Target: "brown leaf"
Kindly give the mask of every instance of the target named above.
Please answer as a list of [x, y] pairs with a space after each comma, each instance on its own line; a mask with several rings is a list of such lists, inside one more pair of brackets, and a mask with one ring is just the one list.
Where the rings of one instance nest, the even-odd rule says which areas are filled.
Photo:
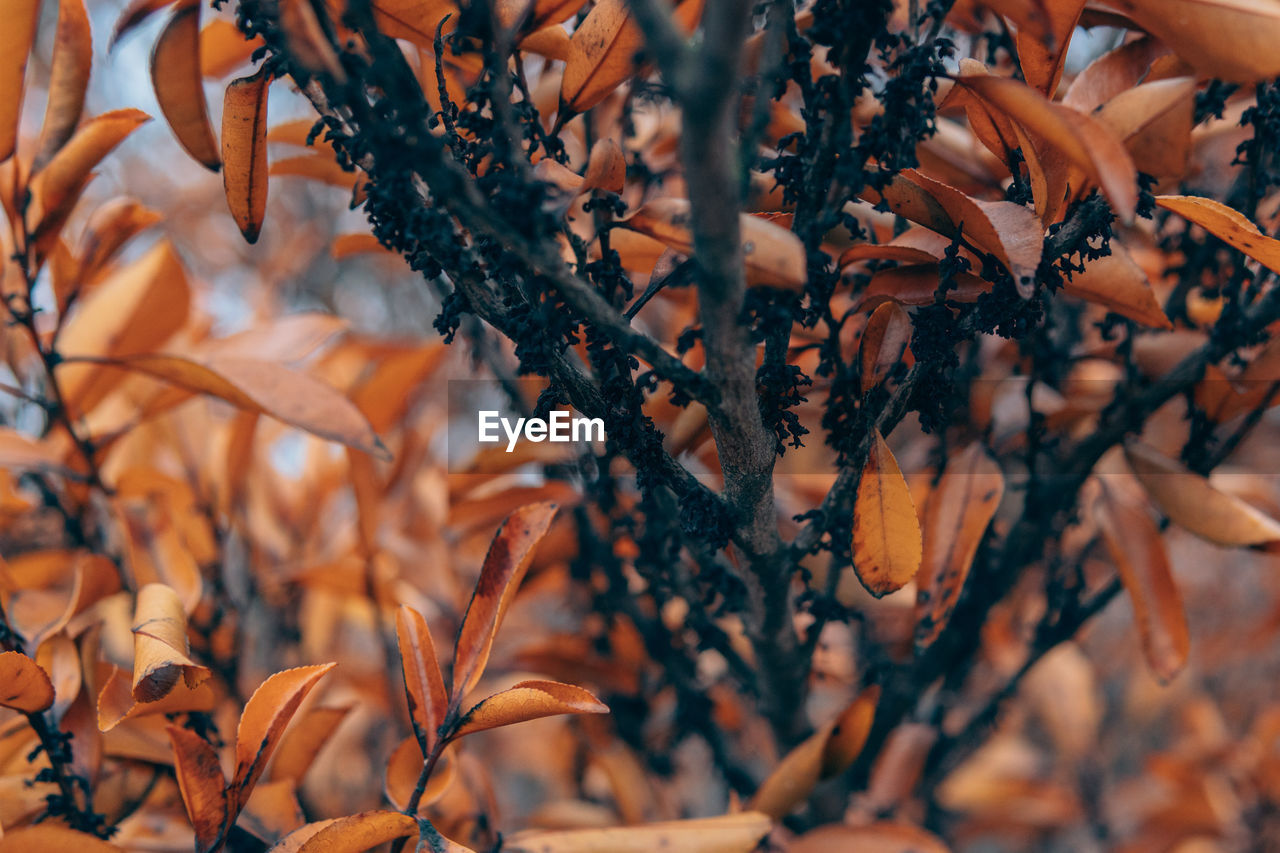
[[138, 591], [133, 629], [135, 644], [132, 696], [137, 702], [154, 702], [168, 694], [181, 676], [189, 688], [195, 688], [211, 675], [209, 669], [190, 660], [184, 608], [178, 594], [170, 587], [157, 583], [149, 583]]
[[1201, 74], [1237, 83], [1254, 83], [1280, 75], [1280, 54], [1273, 48], [1280, 40], [1280, 6], [1270, 0], [1113, 0], [1110, 5], [1129, 16], [1143, 28], [1169, 45]]
[[624, 187], [626, 168], [625, 157], [619, 145], [611, 138], [602, 138], [593, 145], [589, 157], [582, 185], [582, 191], [598, 189], [621, 194]]
[[1185, 665], [1190, 647], [1190, 637], [1181, 596], [1174, 580], [1160, 533], [1143, 502], [1137, 502], [1119, 489], [1108, 485], [1106, 476], [1099, 477], [1100, 497], [1094, 507], [1094, 514], [1104, 541], [1132, 603], [1145, 657], [1152, 671], [1163, 684], [1172, 680]]
[[404, 676], [410, 715], [419, 745], [424, 755], [430, 753], [438, 737], [438, 729], [444, 722], [448, 707], [448, 698], [428, 625], [419, 612], [403, 604], [396, 615], [396, 631]]
[[94, 836], [50, 823], [46, 824], [6, 829], [4, 835], [0, 840], [0, 853], [123, 853], [124, 849]]
[[1111, 311], [1153, 328], [1172, 329], [1172, 325], [1157, 301], [1145, 274], [1121, 244], [1112, 244], [1110, 255], [1085, 262], [1083, 271], [1074, 272], [1063, 288], [1064, 292], [1081, 299], [1101, 305]]
[[1062, 99], [1063, 104], [1085, 113], [1089, 113], [1121, 94], [1138, 85], [1146, 75], [1154, 60], [1169, 53], [1169, 47], [1157, 39], [1144, 37], [1126, 43], [1096, 59], [1073, 79]]
[[790, 843], [787, 853], [845, 853], [850, 850], [859, 853], [950, 853], [947, 845], [934, 835], [910, 824], [882, 821], [863, 826], [833, 825], [819, 827], [803, 834]]
[[271, 675], [251, 696], [242, 713], [236, 736], [236, 767], [231, 785], [235, 805], [242, 805], [283, 735], [285, 729], [302, 701], [324, 675], [337, 664], [330, 663], [293, 668]]
[[220, 78], [229, 74], [249, 61], [254, 51], [263, 44], [261, 37], [256, 35], [253, 39], [246, 39], [234, 22], [219, 18], [211, 21], [200, 31], [200, 47], [201, 75], [206, 78]]
[[932, 645], [950, 619], [979, 546], [1003, 496], [1004, 479], [999, 466], [988, 454], [980, 442], [974, 442], [949, 460], [939, 481], [926, 501], [923, 519], [923, 556], [918, 578], [917, 614], [915, 639], [917, 650]]
[[[802, 242], [795, 234], [766, 219], [748, 214], [740, 214], [740, 232], [748, 284], [794, 289], [802, 288], [807, 278], [806, 256]], [[693, 236], [691, 228], [691, 203], [686, 199], [668, 197], [647, 202], [630, 217], [618, 223], [622, 227], [641, 233], [660, 241], [676, 251], [687, 255], [693, 252]]]
[[1205, 540], [1228, 547], [1273, 545], [1280, 542], [1280, 522], [1263, 513], [1248, 503], [1213, 486], [1210, 481], [1141, 442], [1132, 442], [1125, 446], [1126, 460], [1160, 510], [1175, 523]]
[[268, 190], [266, 139], [267, 106], [270, 77], [264, 69], [251, 76], [232, 81], [226, 88], [222, 121], [222, 149], [224, 190], [231, 213], [247, 242], [251, 244], [257, 241], [265, 214]]
[[1096, 118], [1112, 130], [1124, 143], [1135, 163], [1142, 163], [1142, 172], [1157, 176], [1181, 177], [1186, 171], [1191, 145], [1191, 133], [1194, 122], [1194, 103], [1197, 86], [1194, 78], [1179, 77], [1142, 84], [1118, 94], [1098, 110]]
[[497, 630], [532, 559], [535, 547], [547, 532], [558, 508], [558, 504], [546, 502], [523, 506], [510, 514], [497, 532], [486, 555], [478, 582], [467, 608], [455, 647], [452, 688], [451, 694], [457, 702], [474, 688], [484, 671]]
[[184, 804], [195, 833], [198, 853], [206, 853], [220, 844], [230, 822], [229, 805], [226, 790], [226, 781], [216, 751], [208, 742], [192, 731], [171, 725], [167, 727], [175, 759], [175, 772]]
[[17, 651], [0, 652], [0, 705], [28, 713], [41, 712], [53, 704], [55, 693], [48, 675], [33, 659]]
[[157, 354], [129, 356], [113, 359], [84, 359], [93, 363], [114, 365], [155, 377], [192, 392], [218, 397], [241, 409], [267, 414], [320, 437], [347, 445], [388, 459], [388, 453], [368, 422], [351, 401], [331, 386], [310, 376], [269, 361], [225, 356], [208, 357], [203, 363], [182, 356]]
[[37, 171], [48, 162], [71, 137], [80, 119], [91, 69], [92, 55], [92, 40], [89, 21], [83, 0], [59, 0], [59, 10], [48, 89], [48, 98], [36, 155], [31, 169]]
[[[291, 846], [288, 838], [272, 849], [275, 853], [356, 853], [370, 849], [384, 843], [408, 836], [415, 837], [420, 833], [417, 819], [397, 812], [385, 811], [369, 811], [328, 822], [298, 846]], [[474, 853], [469, 849], [438, 836], [440, 847], [434, 848], [442, 853]], [[432, 846], [423, 846], [423, 850], [433, 850]], [[307, 831], [305, 826], [299, 833]]]
[[899, 363], [913, 361], [909, 348], [913, 327], [910, 316], [897, 302], [886, 302], [873, 311], [862, 334], [859, 346], [859, 365], [861, 376], [861, 388], [864, 394], [883, 382]]
[[1018, 59], [1026, 81], [1046, 95], [1052, 97], [1057, 88], [1072, 35], [1085, 5], [1085, 0], [1060, 0], [1060, 2], [1048, 2], [1043, 5], [1048, 24], [1043, 35], [1026, 28], [1020, 28], [1016, 38]]
[[553, 681], [530, 680], [518, 683], [511, 688], [490, 696], [473, 707], [464, 715], [454, 736], [458, 737], [475, 732], [545, 717], [566, 714], [591, 714], [608, 713], [608, 708], [589, 692], [580, 687]]
[[151, 61], [152, 80], [157, 100], [166, 119], [182, 147], [195, 159], [211, 170], [217, 171], [221, 165], [217, 143], [208, 114], [202, 83], [199, 47], [200, 43], [199, 20], [201, 4], [192, 0], [180, 0], [180, 4], [173, 14], [156, 42]]
[[1280, 241], [1262, 234], [1254, 223], [1232, 208], [1213, 199], [1188, 196], [1164, 195], [1156, 197], [1156, 204], [1200, 226], [1212, 234], [1275, 272], [1280, 272]]
[[874, 430], [873, 442], [859, 480], [854, 509], [853, 538], [853, 564], [859, 580], [877, 598], [899, 589], [914, 577], [920, 566], [922, 555], [921, 531], [914, 504], [906, 482], [890, 449], [878, 430]]
[[515, 853], [650, 853], [660, 850], [664, 853], [751, 853], [771, 829], [771, 819], [758, 812], [750, 811], [721, 817], [665, 822], [617, 828], [556, 831], [529, 831], [517, 833], [505, 839], [503, 849]]
[[14, 0], [4, 5], [5, 25], [0, 32], [0, 118], [0, 163], [13, 156], [16, 147], [24, 90], [25, 71], [29, 54], [35, 38], [39, 16], [40, 0]]
[[966, 74], [957, 78], [957, 85], [964, 86], [985, 102], [1058, 150], [1099, 184], [1119, 216], [1125, 222], [1132, 221], [1137, 203], [1137, 170], [1122, 142], [1113, 132], [1088, 115], [1049, 101], [1044, 95], [1020, 81], [988, 74]]
[[112, 50], [120, 39], [130, 31], [140, 25], [155, 12], [174, 4], [178, 0], [132, 0], [128, 5], [117, 20], [108, 43], [108, 51]]
[[585, 4], [585, 0], [498, 0], [494, 4], [494, 15], [501, 26], [511, 28], [519, 24], [522, 32], [531, 33], [563, 22], [573, 17]]
[[[384, 783], [384, 789], [388, 799], [397, 809], [403, 810], [411, 798], [424, 765], [425, 759], [415, 737], [410, 736], [401, 741], [388, 760]], [[419, 813], [443, 796], [457, 777], [457, 762], [452, 748], [446, 748], [441, 754], [419, 798]]]

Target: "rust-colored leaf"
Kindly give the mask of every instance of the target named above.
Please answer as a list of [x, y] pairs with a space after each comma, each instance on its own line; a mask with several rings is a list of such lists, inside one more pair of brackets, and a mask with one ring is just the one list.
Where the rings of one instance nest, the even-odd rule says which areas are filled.
[[1212, 234], [1275, 272], [1280, 272], [1280, 241], [1262, 234], [1254, 223], [1234, 209], [1213, 199], [1190, 196], [1163, 195], [1156, 197], [1156, 204], [1200, 226]]
[[1082, 271], [1074, 272], [1062, 290], [1068, 294], [1103, 306], [1111, 311], [1153, 328], [1172, 329], [1172, 325], [1157, 301], [1145, 274], [1120, 244], [1114, 244], [1110, 255], [1086, 262]]
[[1060, 0], [1060, 2], [1048, 2], [1043, 5], [1047, 20], [1047, 26], [1042, 34], [1027, 28], [1019, 28], [1016, 39], [1018, 60], [1027, 82], [1051, 98], [1058, 86], [1071, 37], [1085, 6], [1085, 0]]
[[459, 699], [472, 690], [483, 674], [497, 630], [532, 559], [535, 547], [547, 532], [558, 508], [558, 504], [546, 502], [527, 505], [516, 510], [507, 517], [495, 536], [486, 555], [478, 582], [467, 608], [455, 648], [451, 695]]
[[918, 578], [915, 642], [918, 650], [931, 646], [948, 622], [958, 600], [978, 548], [1003, 496], [1004, 479], [999, 466], [988, 454], [980, 442], [975, 442], [950, 458], [939, 481], [926, 502], [923, 517], [923, 556]]
[[246, 240], [251, 244], [257, 241], [265, 214], [268, 189], [266, 142], [267, 99], [270, 77], [264, 69], [251, 76], [232, 81], [226, 89], [222, 122], [222, 150], [224, 190], [231, 213]]
[[55, 697], [54, 689], [47, 673], [31, 658], [17, 651], [0, 652], [0, 705], [29, 713], [43, 711], [51, 706]]
[[246, 39], [234, 22], [219, 18], [211, 21], [200, 31], [200, 56], [202, 76], [208, 78], [221, 78], [229, 74], [249, 61], [254, 51], [263, 44], [261, 37], [257, 36], [252, 39]]
[[591, 149], [581, 189], [586, 190], [598, 189], [616, 193], [623, 192], [626, 168], [625, 157], [619, 145], [612, 138], [605, 138], [597, 141]]
[[859, 853], [950, 853], [950, 849], [941, 839], [926, 831], [910, 824], [885, 821], [859, 826], [841, 824], [824, 826], [808, 831], [791, 842], [788, 848], [789, 853], [844, 853], [855, 850]]
[[208, 742], [192, 731], [170, 725], [167, 729], [171, 742], [175, 760], [175, 772], [184, 804], [195, 833], [198, 853], [206, 853], [219, 845], [228, 827], [230, 816], [224, 775], [216, 752]]
[[1145, 505], [1107, 482], [1108, 476], [1099, 477], [1100, 498], [1094, 507], [1094, 514], [1104, 541], [1132, 603], [1145, 657], [1153, 672], [1162, 683], [1172, 680], [1185, 665], [1190, 647], [1190, 637], [1181, 596], [1175, 582], [1161, 536]]
[[[417, 785], [425, 760], [416, 738], [411, 736], [403, 740], [392, 753], [387, 763], [384, 785], [388, 800], [398, 809], [403, 810], [407, 805]], [[419, 808], [420, 812], [442, 797], [457, 778], [457, 764], [453, 749], [447, 747], [441, 754], [419, 798]]]
[[182, 147], [196, 160], [214, 172], [222, 166], [216, 138], [209, 118], [203, 90], [199, 46], [200, 42], [199, 21], [201, 4], [192, 0], [183, 0], [170, 18], [155, 45], [151, 62], [152, 80], [157, 100], [166, 119]]
[[182, 602], [174, 590], [162, 584], [153, 583], [143, 586], [138, 593], [133, 629], [135, 643], [132, 697], [139, 702], [154, 702], [168, 694], [181, 676], [189, 688], [195, 688], [211, 675], [209, 669], [190, 660], [185, 615]]
[[1205, 540], [1224, 546], [1269, 546], [1280, 542], [1280, 523], [1243, 500], [1218, 489], [1207, 479], [1191, 471], [1181, 464], [1141, 442], [1131, 442], [1125, 446], [1125, 457], [1133, 471], [1162, 512], [1175, 523]]
[[424, 755], [429, 753], [438, 737], [438, 730], [444, 721], [448, 705], [448, 699], [430, 631], [421, 614], [407, 606], [402, 606], [396, 616], [396, 630], [411, 718], [419, 745]]
[[253, 693], [245, 707], [237, 729], [235, 755], [236, 765], [231, 785], [236, 803], [243, 804], [283, 735], [286, 728], [302, 701], [324, 675], [337, 664], [329, 663], [294, 668], [272, 675]]
[[1128, 15], [1142, 27], [1168, 44], [1201, 74], [1238, 83], [1254, 83], [1280, 75], [1280, 55], [1272, 48], [1280, 39], [1280, 5], [1268, 0], [1114, 0], [1109, 4]]
[[6, 829], [0, 841], [0, 853], [65, 853], [123, 853], [124, 849], [94, 836], [50, 823]]
[[589, 692], [577, 686], [551, 681], [534, 681], [522, 681], [509, 689], [490, 696], [471, 708], [463, 717], [454, 736], [459, 737], [467, 734], [549, 716], [568, 714], [591, 714], [608, 713], [608, 708]]
[[13, 155], [16, 145], [24, 91], [24, 79], [28, 57], [35, 39], [40, 7], [40, 0], [5, 0], [1, 9], [6, 23], [0, 33], [0, 163]]
[[876, 598], [896, 591], [911, 580], [919, 569], [922, 556], [921, 530], [909, 488], [890, 449], [878, 430], [873, 430], [873, 442], [859, 480], [854, 509], [853, 540], [853, 564], [859, 580]]
[[665, 822], [618, 828], [551, 831], [529, 831], [518, 833], [504, 840], [504, 849], [514, 853], [598, 853], [603, 850], [612, 853], [653, 853], [656, 849], [668, 853], [751, 853], [769, 831], [772, 823], [769, 817], [754, 810], [721, 817]]
[[344, 706], [313, 708], [303, 713], [286, 731], [276, 751], [269, 775], [272, 780], [292, 780], [299, 786], [318, 753], [352, 709], [351, 705]]
[[[298, 846], [291, 846], [288, 837], [273, 850], [279, 853], [358, 853], [399, 838], [419, 836], [419, 822], [414, 818], [397, 812], [385, 811], [370, 811], [326, 822], [317, 832], [307, 836]], [[438, 845], [422, 845], [419, 849], [442, 853], [474, 853], [467, 848], [437, 835]], [[298, 834], [305, 832], [305, 826]]]
[[83, 0], [59, 0], [59, 10], [45, 114], [32, 170], [37, 170], [47, 163], [72, 136], [80, 119], [91, 69], [92, 53], [92, 40], [89, 21]]

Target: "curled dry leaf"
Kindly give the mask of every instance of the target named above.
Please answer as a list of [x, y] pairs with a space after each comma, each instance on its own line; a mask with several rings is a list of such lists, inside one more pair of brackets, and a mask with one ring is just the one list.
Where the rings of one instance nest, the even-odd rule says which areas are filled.
[[808, 797], [819, 782], [843, 772], [857, 758], [871, 729], [880, 691], [874, 686], [866, 689], [835, 718], [789, 752], [762, 783], [750, 802], [750, 808], [779, 821]]
[[1094, 507], [1094, 514], [1104, 541], [1132, 603], [1145, 657], [1152, 671], [1163, 684], [1172, 680], [1185, 665], [1190, 647], [1190, 637], [1181, 596], [1172, 574], [1162, 537], [1143, 502], [1138, 502], [1119, 488], [1108, 484], [1106, 475], [1099, 478], [1100, 496]]
[[1207, 480], [1142, 442], [1132, 442], [1125, 446], [1125, 456], [1131, 468], [1161, 511], [1175, 523], [1206, 541], [1225, 546], [1274, 546], [1280, 542], [1280, 523], [1243, 500], [1218, 489]]
[[168, 726], [167, 731], [172, 745], [175, 762], [174, 767], [181, 795], [195, 834], [198, 853], [207, 853], [220, 845], [230, 824], [230, 809], [226, 788], [226, 782], [217, 754], [212, 745], [192, 731], [175, 726]]
[[473, 689], [483, 673], [499, 626], [532, 559], [535, 547], [548, 531], [558, 508], [556, 503], [544, 502], [520, 507], [508, 516], [496, 534], [486, 555], [478, 582], [467, 608], [455, 647], [451, 694], [456, 702]]
[[1280, 5], [1268, 0], [1112, 0], [1110, 5], [1129, 16], [1143, 28], [1174, 48], [1177, 53], [1203, 75], [1240, 83], [1254, 83], [1280, 75], [1280, 55], [1273, 48], [1280, 39]]
[[1213, 199], [1188, 196], [1163, 195], [1156, 197], [1156, 204], [1160, 207], [1171, 211], [1199, 226], [1274, 272], [1280, 272], [1280, 241], [1262, 234], [1254, 223], [1234, 209]]
[[862, 391], [866, 393], [883, 382], [898, 365], [911, 362], [909, 346], [913, 330], [910, 315], [896, 302], [886, 302], [875, 309], [869, 318], [859, 344], [859, 363]]
[[243, 711], [237, 730], [235, 754], [235, 770], [231, 785], [237, 805], [243, 805], [271, 755], [282, 738], [285, 729], [303, 700], [323, 676], [337, 664], [330, 663], [293, 668], [271, 675], [251, 696]]
[[265, 214], [268, 189], [268, 174], [266, 146], [267, 103], [270, 77], [264, 69], [251, 76], [232, 81], [226, 88], [222, 121], [222, 149], [224, 190], [231, 213], [246, 241], [252, 244], [257, 241]]
[[490, 696], [473, 707], [464, 715], [454, 736], [459, 737], [470, 733], [545, 717], [566, 714], [593, 714], [608, 713], [609, 708], [584, 688], [553, 681], [532, 680], [518, 683], [511, 688]]
[[170, 18], [155, 45], [151, 63], [152, 80], [157, 101], [165, 118], [182, 147], [196, 160], [214, 172], [222, 166], [217, 143], [209, 117], [203, 90], [200, 62], [200, 42], [199, 21], [201, 4], [192, 0], [183, 0]]
[[514, 853], [599, 853], [604, 850], [613, 853], [651, 853], [657, 849], [667, 853], [751, 853], [769, 831], [772, 823], [768, 816], [754, 811], [720, 817], [666, 822], [627, 827], [558, 831], [529, 831], [517, 833], [504, 840], [504, 849]]
[[180, 355], [130, 355], [118, 358], [84, 358], [88, 362], [113, 365], [155, 377], [192, 392], [218, 397], [241, 409], [266, 414], [318, 436], [388, 459], [389, 453], [359, 409], [346, 396], [320, 380], [269, 361], [228, 356], [212, 356], [201, 362]]
[[169, 694], [181, 675], [188, 688], [194, 689], [211, 675], [209, 669], [190, 660], [184, 608], [178, 594], [170, 587], [157, 583], [144, 585], [138, 592], [133, 630], [135, 643], [132, 694], [136, 702], [154, 702]]
[[39, 17], [40, 0], [14, 0], [5, 4], [5, 26], [0, 32], [0, 163], [13, 156], [16, 147], [24, 90], [24, 81], [27, 62], [35, 37]]
[[952, 614], [982, 539], [998, 507], [1004, 492], [1004, 479], [999, 466], [988, 454], [980, 442], [975, 442], [949, 460], [939, 481], [926, 501], [923, 519], [923, 555], [918, 580], [915, 640], [917, 649], [927, 648], [936, 640]]
[[919, 569], [922, 556], [922, 535], [914, 504], [908, 486], [890, 449], [878, 430], [874, 430], [873, 442], [861, 473], [854, 508], [852, 562], [859, 580], [877, 598], [900, 589], [911, 580]]
[[[803, 244], [795, 234], [766, 219], [748, 214], [740, 214], [741, 239], [748, 284], [793, 289], [802, 288], [807, 278], [806, 258]], [[691, 204], [687, 199], [661, 198], [646, 203], [629, 218], [617, 224], [622, 227], [635, 231], [658, 240], [679, 253], [692, 254], [694, 241], [691, 226]]]
[[155, 701], [140, 703], [133, 698], [130, 675], [117, 667], [112, 667], [97, 696], [97, 723], [99, 731], [108, 732], [127, 720], [139, 717], [199, 711], [206, 712], [214, 709], [216, 697], [207, 680], [193, 689], [186, 686], [185, 682], [180, 681], [163, 697]]
[[422, 755], [430, 753], [438, 736], [438, 730], [444, 722], [448, 707], [448, 698], [428, 625], [419, 612], [403, 604], [396, 615], [396, 631], [404, 677], [410, 715]]
[[39, 170], [71, 138], [81, 117], [92, 62], [92, 39], [89, 20], [83, 0], [60, 0], [45, 116], [32, 169]]
[[43, 711], [52, 705], [55, 697], [55, 691], [47, 673], [31, 658], [18, 651], [0, 652], [0, 706], [12, 708], [23, 712], [32, 713]]

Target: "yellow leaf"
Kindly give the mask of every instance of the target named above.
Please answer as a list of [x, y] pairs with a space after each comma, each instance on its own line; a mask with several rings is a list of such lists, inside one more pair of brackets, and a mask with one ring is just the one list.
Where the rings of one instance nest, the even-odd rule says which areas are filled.
[[257, 242], [265, 214], [268, 186], [266, 142], [267, 100], [270, 78], [264, 69], [253, 75], [232, 81], [226, 88], [222, 121], [222, 147], [224, 190], [231, 213], [247, 242]]
[[853, 551], [853, 564], [859, 580], [874, 596], [879, 597], [899, 589], [914, 577], [920, 566], [922, 555], [922, 535], [914, 504], [908, 486], [890, 449], [878, 430], [874, 430], [873, 443], [860, 477], [854, 508]]
[[1207, 231], [1275, 272], [1280, 272], [1280, 241], [1262, 234], [1254, 223], [1233, 208], [1212, 199], [1189, 196], [1162, 195], [1156, 197], [1156, 204], [1202, 227]]
[[52, 706], [55, 696], [53, 686], [47, 674], [33, 659], [17, 651], [0, 652], [0, 705], [29, 713], [42, 711]]
[[170, 18], [155, 45], [151, 62], [152, 80], [157, 100], [166, 119], [182, 147], [195, 159], [211, 170], [217, 171], [221, 165], [217, 143], [208, 114], [203, 89], [200, 62], [200, 43], [199, 20], [201, 3], [190, 0], [181, 0], [180, 5]]

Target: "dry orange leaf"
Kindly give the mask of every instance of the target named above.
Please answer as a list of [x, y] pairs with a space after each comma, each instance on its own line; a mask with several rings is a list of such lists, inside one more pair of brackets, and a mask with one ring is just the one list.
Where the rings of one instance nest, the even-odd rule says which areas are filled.
[[1083, 271], [1074, 272], [1063, 288], [1064, 292], [1081, 299], [1101, 305], [1111, 311], [1153, 328], [1172, 329], [1172, 325], [1157, 301], [1145, 274], [1121, 245], [1113, 244], [1111, 254], [1085, 263]]
[[1100, 477], [1100, 497], [1094, 507], [1094, 514], [1104, 541], [1132, 603], [1145, 657], [1152, 671], [1163, 684], [1172, 680], [1185, 665], [1190, 647], [1190, 637], [1181, 596], [1173, 577], [1161, 535], [1144, 504], [1135, 501], [1119, 489], [1108, 485], [1106, 475]]
[[889, 447], [878, 430], [874, 430], [873, 442], [859, 480], [854, 509], [852, 559], [859, 581], [877, 598], [899, 589], [914, 577], [920, 566], [922, 555], [922, 534], [909, 488]]
[[168, 726], [167, 730], [172, 745], [175, 761], [175, 771], [181, 795], [195, 833], [197, 853], [207, 853], [222, 844], [230, 822], [230, 806], [227, 795], [226, 782], [217, 754], [212, 745], [195, 733], [177, 726]]
[[59, 0], [59, 9], [45, 115], [32, 169], [39, 170], [70, 139], [80, 120], [91, 69], [92, 53], [92, 39], [89, 20], [83, 0]]
[[222, 149], [224, 190], [231, 213], [247, 242], [251, 244], [257, 241], [265, 214], [268, 191], [266, 140], [267, 106], [270, 77], [264, 69], [251, 76], [232, 81], [226, 88], [222, 121]]
[[55, 697], [54, 689], [47, 673], [31, 658], [18, 651], [0, 652], [0, 705], [29, 713], [39, 712], [51, 707]]
[[1280, 75], [1280, 54], [1273, 48], [1280, 40], [1280, 5], [1270, 0], [1110, 0], [1110, 5], [1129, 16], [1143, 28], [1173, 47], [1177, 53], [1203, 75], [1241, 83], [1254, 83]]
[[660, 850], [664, 853], [751, 853], [771, 829], [772, 821], [766, 815], [753, 811], [719, 817], [665, 822], [615, 828], [554, 831], [529, 831], [517, 833], [505, 839], [503, 849], [515, 853], [649, 853]]
[[251, 696], [243, 711], [237, 730], [235, 754], [236, 760], [235, 771], [231, 784], [235, 805], [242, 805], [283, 735], [284, 730], [303, 700], [323, 676], [337, 664], [330, 663], [293, 668], [271, 675]]
[[1135, 163], [1141, 163], [1143, 172], [1157, 176], [1182, 176], [1186, 171], [1191, 148], [1191, 133], [1194, 122], [1194, 101], [1198, 82], [1192, 77], [1177, 77], [1138, 85], [1118, 94], [1099, 109], [1096, 118], [1123, 140]]
[[[388, 760], [384, 783], [384, 789], [388, 799], [397, 809], [404, 809], [412, 796], [423, 768], [425, 759], [415, 737], [411, 736], [401, 741]], [[457, 777], [457, 763], [452, 749], [446, 748], [441, 754], [419, 798], [419, 813], [444, 795]]]
[[[794, 289], [802, 288], [807, 278], [806, 257], [803, 244], [795, 234], [766, 219], [748, 214], [740, 214], [741, 239], [748, 284]], [[691, 203], [685, 198], [661, 198], [648, 202], [619, 225], [658, 240], [677, 252], [688, 255], [693, 251], [693, 236], [691, 228]]]
[[256, 36], [252, 39], [246, 39], [234, 22], [220, 18], [210, 21], [200, 32], [200, 68], [202, 76], [208, 78], [222, 78], [250, 60], [254, 51], [263, 44], [261, 37]]
[[923, 519], [923, 556], [918, 578], [915, 642], [917, 649], [927, 648], [936, 640], [952, 614], [982, 539], [998, 507], [1004, 493], [1004, 478], [998, 465], [988, 454], [980, 442], [975, 442], [949, 459], [939, 481], [926, 501]]
[[214, 708], [217, 698], [207, 681], [193, 689], [186, 686], [185, 682], [179, 681], [165, 696], [152, 702], [140, 703], [133, 698], [130, 675], [117, 667], [112, 667], [110, 673], [102, 683], [97, 699], [97, 725], [100, 732], [108, 732], [127, 720], [139, 717], [196, 711], [209, 711]]
[[39, 0], [5, 0], [3, 7], [5, 26], [0, 32], [0, 162], [7, 160], [15, 151], [24, 90], [25, 71], [29, 54], [35, 38], [40, 6]]
[[292, 780], [300, 786], [304, 776], [321, 749], [351, 711], [352, 705], [314, 708], [305, 712], [288, 728], [277, 749], [269, 774], [271, 780]]
[[625, 157], [619, 145], [611, 138], [602, 138], [593, 145], [589, 157], [581, 189], [584, 191], [598, 189], [621, 194], [624, 187], [626, 168]]
[[886, 302], [875, 309], [869, 318], [859, 343], [859, 365], [861, 377], [861, 388], [864, 393], [883, 382], [898, 364], [911, 361], [909, 345], [914, 329], [908, 313], [897, 302]]
[[154, 702], [169, 694], [181, 675], [188, 688], [194, 689], [211, 675], [209, 669], [195, 663], [188, 657], [189, 649], [183, 604], [177, 593], [170, 587], [157, 583], [149, 583], [138, 591], [133, 629], [135, 645], [132, 693], [134, 700], [140, 702]]
[[200, 62], [200, 43], [199, 20], [201, 4], [192, 0], [182, 0], [156, 42], [151, 62], [152, 80], [157, 100], [166, 119], [182, 147], [195, 159], [211, 170], [217, 171], [221, 165], [217, 143], [208, 114], [203, 89]]
[[488, 697], [467, 711], [454, 735], [458, 737], [471, 733], [549, 716], [568, 714], [591, 714], [608, 713], [608, 707], [584, 688], [553, 681], [530, 680], [521, 682], [508, 689]]
[[[272, 850], [279, 853], [358, 853], [399, 838], [419, 836], [420, 828], [417, 819], [398, 812], [386, 811], [370, 811], [326, 822], [317, 832], [305, 836], [306, 840], [296, 846], [292, 846], [288, 837]], [[474, 853], [466, 848], [436, 834], [434, 840], [428, 836], [428, 845], [423, 848], [441, 853]], [[302, 835], [310, 827], [305, 827], [296, 833]]]
[[325, 439], [334, 441], [389, 459], [385, 447], [354, 403], [331, 386], [310, 376], [269, 361], [225, 356], [210, 356], [202, 363], [182, 356], [157, 354], [129, 356], [113, 359], [84, 359], [93, 363], [110, 364], [155, 377], [190, 391], [218, 397], [244, 410], [264, 413]]
[[1031, 28], [1019, 27], [1016, 39], [1018, 60], [1026, 81], [1046, 95], [1052, 97], [1057, 88], [1072, 35], [1085, 5], [1085, 0], [1061, 0], [1061, 2], [1048, 2], [1044, 4], [1044, 11], [1048, 26], [1040, 33]]
[[838, 825], [828, 825], [808, 831], [791, 842], [788, 847], [788, 853], [847, 853], [852, 850], [861, 853], [950, 853], [948, 846], [939, 838], [923, 829], [904, 823], [882, 821], [862, 826]]
[[1200, 226], [1212, 234], [1275, 272], [1280, 272], [1280, 241], [1262, 234], [1254, 223], [1234, 209], [1213, 199], [1189, 196], [1164, 195], [1156, 197], [1156, 204]]
[[448, 698], [428, 625], [419, 612], [403, 604], [396, 615], [396, 631], [404, 676], [410, 715], [418, 743], [424, 755], [430, 753], [438, 737], [438, 729], [444, 722], [448, 707]]
[[124, 848], [100, 839], [94, 836], [50, 823], [26, 827], [7, 828], [0, 842], [0, 853], [65, 853], [123, 853]]
[[1218, 489], [1205, 478], [1141, 442], [1132, 442], [1125, 446], [1125, 457], [1133, 471], [1162, 512], [1178, 525], [1207, 541], [1226, 546], [1262, 546], [1280, 543], [1280, 523], [1243, 500]]
[[1157, 39], [1143, 37], [1124, 44], [1096, 59], [1074, 78], [1062, 98], [1063, 104], [1083, 112], [1091, 112], [1131, 88], [1139, 84], [1146, 75], [1154, 60], [1169, 53], [1169, 47]]
[[858, 756], [871, 729], [880, 692], [879, 687], [873, 686], [865, 689], [836, 717], [788, 753], [762, 783], [750, 802], [750, 808], [779, 821], [808, 797], [819, 782], [837, 775], [849, 767]]
[[61, 454], [52, 446], [46, 442], [38, 442], [11, 428], [0, 426], [0, 468], [12, 471], [29, 471], [68, 472]]
[[478, 582], [467, 608], [455, 647], [451, 696], [458, 701], [475, 687], [486, 666], [496, 632], [532, 559], [535, 547], [547, 532], [558, 508], [558, 504], [546, 502], [523, 506], [511, 513], [503, 523], [493, 540], [486, 555]]

